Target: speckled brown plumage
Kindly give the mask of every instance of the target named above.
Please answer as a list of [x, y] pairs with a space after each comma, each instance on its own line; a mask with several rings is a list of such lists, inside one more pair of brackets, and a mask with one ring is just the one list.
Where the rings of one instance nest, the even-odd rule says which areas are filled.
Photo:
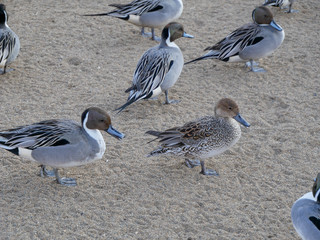
[[[149, 131], [145, 133], [158, 137], [154, 140], [158, 139], [160, 144], [158, 148], [150, 153], [149, 156], [164, 154], [182, 156], [189, 159], [205, 159], [221, 153], [233, 146], [240, 138], [241, 134], [241, 130], [238, 122], [248, 127], [250, 126], [240, 115], [238, 106], [233, 100], [226, 98], [220, 100], [215, 108], [215, 116], [206, 116], [194, 121], [189, 122], [180, 127], [171, 128], [163, 132], [153, 131]], [[206, 172], [203, 160], [201, 164], [203, 167], [203, 172]]]

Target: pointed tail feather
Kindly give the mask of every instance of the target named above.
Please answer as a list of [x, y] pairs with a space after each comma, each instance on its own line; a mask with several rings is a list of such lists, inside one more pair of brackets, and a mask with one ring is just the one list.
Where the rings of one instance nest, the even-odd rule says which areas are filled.
[[114, 110], [115, 111], [120, 111], [117, 113], [119, 113], [125, 109], [123, 108], [125, 108], [133, 103], [142, 99], [146, 99], [150, 98], [153, 94], [152, 90], [150, 93], [142, 94], [141, 91], [135, 91], [136, 87], [133, 86], [133, 87], [128, 88], [125, 92], [126, 92], [130, 91], [130, 94], [126, 103], [122, 106]]
[[120, 14], [116, 12], [110, 12], [106, 13], [92, 14], [86, 14], [81, 16], [110, 16], [118, 18], [123, 20], [127, 20], [129, 19], [129, 15], [126, 15]]
[[162, 132], [154, 131], [147, 131], [146, 134], [149, 134], [153, 136], [156, 136], [158, 138], [155, 138], [147, 142], [147, 144], [148, 144], [158, 139], [161, 133]]
[[128, 100], [125, 104], [118, 108], [113, 111], [118, 111], [118, 114], [123, 111], [126, 107], [130, 105], [136, 101], [138, 100], [134, 98], [132, 98]]
[[108, 17], [109, 13], [100, 13], [98, 14], [86, 14], [81, 16], [106, 16], [107, 15]]
[[5, 142], [1, 142], [0, 140], [0, 148], [2, 148], [7, 150], [11, 150], [16, 148], [16, 146], [10, 146], [5, 144]]
[[160, 137], [158, 136], [162, 133], [158, 131], [154, 131], [150, 130], [152, 131], [148, 131], [145, 133], [153, 136]]
[[200, 60], [207, 59], [204, 57], [200, 57], [198, 58], [197, 58], [188, 62], [184, 63], [184, 65], [195, 62]]
[[125, 93], [127, 93], [131, 91], [136, 91], [137, 89], [137, 87], [136, 86], [132, 86], [126, 90], [125, 89]]
[[194, 62], [206, 59], [213, 58], [217, 58], [219, 54], [215, 52], [211, 51], [208, 52], [208, 53], [200, 57], [185, 63], [184, 64], [184, 65]]
[[11, 152], [16, 155], [19, 155], [19, 151], [18, 147], [14, 146], [7, 145], [6, 143], [8, 139], [2, 136], [0, 136], [0, 148], [2, 148], [6, 150]]
[[159, 155], [167, 152], [166, 151], [166, 150], [162, 148], [159, 148], [149, 153], [147, 156], [148, 157]]

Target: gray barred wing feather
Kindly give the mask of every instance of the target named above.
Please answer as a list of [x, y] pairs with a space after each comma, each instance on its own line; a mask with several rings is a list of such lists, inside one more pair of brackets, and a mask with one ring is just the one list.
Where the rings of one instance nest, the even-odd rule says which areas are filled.
[[160, 86], [169, 70], [172, 64], [169, 60], [169, 55], [166, 50], [156, 48], [152, 48], [145, 53], [141, 58], [138, 64], [133, 78], [132, 87], [125, 92], [131, 91], [128, 100], [129, 102], [132, 98], [136, 101], [140, 99], [147, 98], [151, 96], [153, 90], [154, 90]]
[[255, 37], [260, 30], [258, 27], [258, 25], [254, 23], [250, 23], [243, 26], [237, 29], [230, 34], [219, 42], [213, 46], [211, 47], [206, 48], [205, 50], [211, 50], [218, 53], [216, 58], [223, 61], [227, 61], [230, 57], [240, 54], [238, 53], [247, 46], [256, 44], [258, 42], [262, 40], [262, 38], [255, 38]]
[[10, 32], [7, 32], [7, 34], [2, 34], [2, 36], [0, 38], [0, 63], [5, 62], [6, 62], [16, 43], [16, 39], [14, 38]]
[[63, 121], [59, 120], [48, 120], [26, 126], [23, 126], [8, 130], [0, 132], [0, 144], [5, 148], [9, 149], [13, 149], [19, 147], [26, 148], [32, 150], [41, 147], [46, 147], [67, 144], [70, 142], [62, 137], [67, 133], [79, 128], [81, 127], [75, 121], [67, 120]]
[[269, 6], [274, 6], [278, 7], [283, 5], [283, 0], [266, 0], [264, 4], [262, 5], [264, 6], [271, 5]]
[[163, 8], [159, 6], [160, 0], [136, 0], [128, 4], [111, 4], [109, 5], [118, 8], [118, 9], [113, 11], [108, 14], [111, 15], [116, 14], [127, 15], [137, 15], [139, 16], [146, 12], [153, 11], [157, 10], [155, 9], [159, 9]]

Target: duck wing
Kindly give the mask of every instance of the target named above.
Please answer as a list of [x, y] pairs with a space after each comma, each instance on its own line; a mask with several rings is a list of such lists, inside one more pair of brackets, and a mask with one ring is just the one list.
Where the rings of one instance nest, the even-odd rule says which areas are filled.
[[160, 4], [161, 0], [135, 0], [128, 4], [111, 4], [109, 5], [117, 8], [117, 9], [108, 13], [108, 15], [117, 17], [121, 17], [131, 15], [136, 15], [140, 16], [144, 13], [146, 12], [150, 12], [159, 10], [163, 8]]
[[76, 122], [69, 120], [49, 120], [36, 123], [31, 125], [23, 126], [8, 130], [0, 132], [0, 147], [7, 149], [14, 149], [20, 147], [26, 148], [32, 150], [41, 147], [47, 147], [61, 145], [69, 144], [70, 142], [65, 137], [66, 134], [71, 132], [80, 127]]
[[208, 117], [204, 117], [196, 121], [191, 122], [187, 123], [181, 127], [177, 127], [169, 129], [163, 132], [153, 131], [148, 131], [145, 133], [158, 137], [152, 141], [159, 139], [162, 147], [177, 147], [188, 146], [196, 144], [199, 144], [199, 141], [203, 140], [215, 134], [212, 124], [213, 118], [209, 116]]
[[125, 91], [130, 93], [127, 103], [117, 109], [120, 112], [126, 107], [136, 101], [142, 99], [146, 99], [151, 97], [156, 89], [159, 90], [160, 86], [163, 82], [167, 74], [171, 68], [175, 60], [170, 60], [170, 55], [166, 50], [157, 48], [152, 48], [145, 52], [139, 61], [133, 77], [132, 86]]
[[14, 38], [10, 32], [6, 32], [6, 33], [1, 35], [0, 40], [0, 63], [5, 62], [6, 62], [12, 51], [16, 43], [16, 39]]

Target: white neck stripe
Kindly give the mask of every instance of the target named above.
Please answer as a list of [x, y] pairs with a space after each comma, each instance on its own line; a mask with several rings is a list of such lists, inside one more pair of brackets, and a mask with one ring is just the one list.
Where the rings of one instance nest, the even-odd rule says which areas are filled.
[[167, 37], [166, 42], [167, 46], [172, 47], [178, 48], [178, 47], [175, 43], [170, 41], [170, 36], [171, 38], [170, 31], [168, 28], [168, 39]]
[[320, 188], [319, 188], [315, 196], [315, 201], [317, 201], [320, 193]]
[[[97, 139], [97, 134], [100, 135], [101, 135], [101, 134], [99, 130], [95, 129], [89, 129], [86, 125], [88, 120], [89, 112], [86, 115], [86, 116], [83, 122], [83, 127], [85, 130], [92, 138]], [[99, 132], [100, 134], [96, 133]]]

